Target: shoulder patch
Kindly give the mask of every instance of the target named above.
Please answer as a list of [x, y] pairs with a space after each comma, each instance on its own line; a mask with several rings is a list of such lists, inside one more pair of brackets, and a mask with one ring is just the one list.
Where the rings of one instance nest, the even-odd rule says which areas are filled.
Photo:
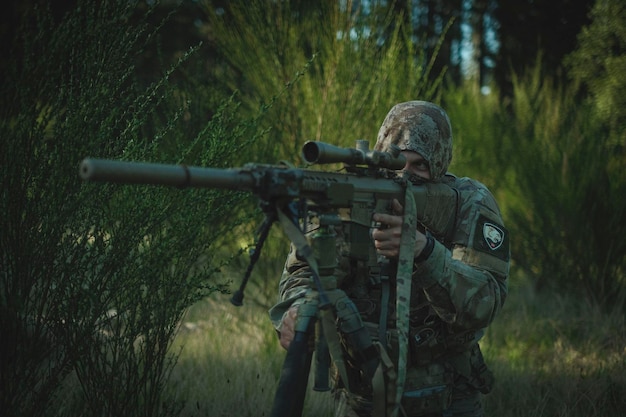
[[510, 254], [509, 243], [509, 233], [504, 227], [494, 222], [482, 214], [478, 217], [478, 222], [474, 236], [473, 245], [474, 249], [494, 256], [508, 262]]
[[496, 250], [503, 244], [504, 240], [504, 234], [503, 230], [499, 227], [486, 221], [483, 225], [483, 237], [488, 246], [492, 250]]

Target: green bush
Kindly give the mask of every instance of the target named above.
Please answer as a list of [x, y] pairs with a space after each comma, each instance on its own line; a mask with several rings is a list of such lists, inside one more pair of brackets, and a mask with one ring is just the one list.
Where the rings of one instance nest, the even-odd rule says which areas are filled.
[[[150, 416], [177, 414], [179, 406], [162, 398], [164, 385], [177, 357], [169, 349], [185, 308], [214, 291], [223, 290], [226, 283], [213, 275], [229, 259], [218, 253], [227, 233], [242, 220], [231, 207], [245, 207], [244, 197], [235, 193], [81, 183], [78, 174], [79, 161], [85, 156], [219, 166], [225, 166], [258, 137], [257, 121], [240, 122], [237, 102], [226, 100], [220, 109], [210, 108], [215, 96], [202, 89], [192, 90], [186, 82], [174, 83], [172, 75], [183, 67], [192, 50], [173, 68], [163, 68], [161, 78], [147, 85], [139, 79], [133, 63], [154, 38], [159, 29], [142, 20], [134, 24], [132, 3], [121, 1], [81, 1], [62, 18], [55, 20], [42, 3], [27, 13], [14, 44], [14, 60], [6, 64], [0, 112], [0, 152], [2, 176], [1, 220], [0, 351], [0, 407], [7, 416], [73, 415]], [[205, 116], [215, 114], [209, 123]]]
[[515, 93], [510, 103], [502, 103], [496, 93], [484, 96], [472, 85], [446, 91], [443, 96], [453, 124], [456, 148], [451, 169], [459, 175], [470, 175], [486, 183], [495, 194], [504, 214], [505, 223], [511, 233], [513, 268], [520, 270], [534, 281], [536, 288], [563, 293], [574, 293], [591, 304], [604, 306], [608, 310], [623, 307], [626, 294], [624, 270], [626, 264], [626, 243], [623, 238], [626, 231], [626, 186], [621, 152], [616, 152], [612, 132], [579, 97], [580, 93], [576, 85], [561, 86], [542, 76], [537, 68], [515, 79]]
[[593, 110], [609, 127], [615, 141], [623, 147], [626, 145], [626, 82], [623, 75], [626, 70], [626, 5], [619, 0], [603, 0], [594, 2], [590, 15], [592, 21], [588, 26], [584, 27], [578, 36], [578, 48], [565, 58], [565, 63], [573, 80], [577, 82], [583, 82], [590, 93], [590, 100], [593, 104]]
[[575, 98], [577, 92], [575, 86], [559, 87], [541, 78], [539, 74], [516, 82], [513, 105], [515, 120], [507, 140], [518, 145], [511, 163], [515, 172], [515, 184], [521, 198], [517, 207], [509, 213], [515, 225], [517, 233], [517, 265], [538, 277], [538, 284], [559, 291], [567, 291], [572, 288], [593, 303], [611, 308], [623, 305], [626, 286], [623, 275], [626, 264], [626, 243], [623, 238], [626, 231], [626, 207], [624, 174], [620, 173], [608, 130], [597, 121], [589, 107]]

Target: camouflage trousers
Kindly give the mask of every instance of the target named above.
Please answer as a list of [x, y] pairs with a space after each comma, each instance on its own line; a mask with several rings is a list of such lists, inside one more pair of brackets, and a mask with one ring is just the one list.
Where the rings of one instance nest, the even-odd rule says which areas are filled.
[[[450, 407], [441, 413], [433, 414], [417, 414], [411, 413], [411, 410], [401, 410], [398, 417], [484, 417], [484, 412], [482, 404], [482, 394], [472, 389], [466, 391], [465, 387], [455, 387], [452, 393], [452, 401]], [[379, 417], [371, 415], [372, 406], [371, 401], [361, 398], [349, 398], [347, 392], [342, 389], [334, 392], [335, 410], [335, 417]]]

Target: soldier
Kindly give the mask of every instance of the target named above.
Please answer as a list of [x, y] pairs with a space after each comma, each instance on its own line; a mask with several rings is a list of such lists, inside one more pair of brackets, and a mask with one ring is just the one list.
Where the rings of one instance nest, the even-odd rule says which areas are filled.
[[[483, 360], [478, 341], [503, 306], [507, 293], [507, 282], [509, 271], [509, 238], [494, 197], [482, 183], [469, 178], [459, 178], [447, 172], [452, 156], [452, 135], [450, 122], [445, 111], [432, 103], [421, 101], [399, 103], [390, 110], [379, 131], [374, 150], [389, 151], [392, 145], [398, 146], [407, 161], [403, 171], [410, 173], [412, 183], [442, 182], [457, 190], [460, 200], [455, 230], [447, 236], [432, 235], [427, 224], [419, 225], [415, 233], [414, 258], [410, 290], [408, 350], [407, 364], [395, 362], [406, 374], [399, 416], [483, 416], [481, 395], [492, 391], [493, 377]], [[403, 206], [395, 199], [391, 213], [376, 213], [373, 217], [376, 227], [370, 232], [383, 267], [376, 274], [358, 267], [358, 263], [346, 258], [339, 261], [342, 271], [341, 288], [353, 301], [374, 339], [384, 339], [382, 353], [397, 361], [399, 348], [395, 324], [394, 281], [398, 268], [398, 257], [401, 246]], [[310, 274], [308, 266], [292, 249], [287, 258], [279, 288], [281, 302], [272, 308], [270, 315], [280, 337], [280, 343], [286, 350], [293, 338], [299, 305], [306, 290]], [[380, 415], [381, 406], [376, 404], [371, 390], [375, 382], [355, 385], [365, 387], [347, 390], [345, 381], [335, 374], [333, 392], [336, 399], [336, 417]], [[382, 414], [388, 417], [395, 413], [386, 405]], [[353, 369], [350, 378], [359, 379], [359, 371]], [[384, 379], [387, 384], [394, 379], [387, 375]]]

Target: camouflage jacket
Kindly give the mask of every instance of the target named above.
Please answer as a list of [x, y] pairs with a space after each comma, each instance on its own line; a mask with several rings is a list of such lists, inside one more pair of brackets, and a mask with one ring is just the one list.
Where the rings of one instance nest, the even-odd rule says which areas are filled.
[[[503, 306], [507, 293], [507, 281], [509, 273], [509, 237], [502, 220], [499, 209], [490, 191], [478, 181], [468, 178], [459, 178], [447, 173], [441, 180], [457, 190], [460, 200], [454, 233], [449, 236], [435, 236], [435, 245], [431, 254], [425, 261], [414, 264], [410, 319], [412, 327], [418, 328], [425, 323], [437, 322], [445, 331], [445, 337], [464, 334], [476, 340], [482, 335], [482, 330], [490, 324]], [[357, 262], [344, 256], [346, 242], [342, 240], [342, 231], [339, 225], [337, 242], [338, 266], [335, 272], [341, 287], [355, 303], [365, 322], [377, 323], [380, 315], [380, 287], [369, 271]], [[293, 245], [286, 260], [279, 286], [280, 301], [270, 310], [270, 318], [278, 331], [282, 317], [291, 304], [299, 304], [309, 285], [310, 272], [307, 263], [297, 257]], [[388, 328], [394, 328], [394, 302], [388, 304]], [[390, 276], [393, 281], [394, 263], [388, 261]], [[390, 297], [395, 298], [393, 291]]]

